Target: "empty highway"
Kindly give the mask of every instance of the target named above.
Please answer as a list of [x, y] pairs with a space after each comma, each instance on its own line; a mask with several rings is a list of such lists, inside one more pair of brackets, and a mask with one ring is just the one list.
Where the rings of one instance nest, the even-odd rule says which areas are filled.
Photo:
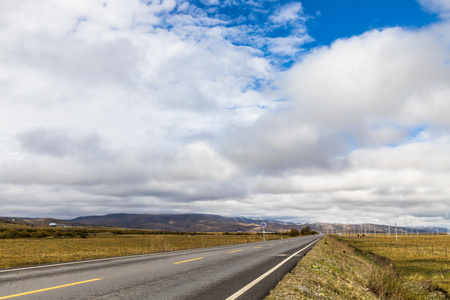
[[0, 270], [0, 299], [167, 299], [262, 299], [286, 272], [292, 269], [321, 236], [310, 236], [261, 242], [141, 255], [111, 258], [28, 267]]

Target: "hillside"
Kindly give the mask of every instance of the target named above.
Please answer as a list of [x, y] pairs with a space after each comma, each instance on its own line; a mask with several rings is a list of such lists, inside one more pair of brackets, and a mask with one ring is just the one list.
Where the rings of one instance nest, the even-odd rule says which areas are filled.
[[4, 227], [13, 228], [39, 227], [48, 227], [50, 223], [54, 223], [60, 226], [78, 226], [83, 224], [81, 224], [68, 221], [55, 219], [51, 218], [26, 218], [14, 217], [16, 218], [10, 217], [0, 217], [0, 226]]
[[108, 226], [129, 228], [177, 231], [204, 232], [257, 232], [261, 231], [261, 223], [264, 222], [267, 224], [266, 230], [274, 232], [283, 232], [291, 228], [300, 228], [300, 224], [288, 223], [272, 220], [258, 220], [239, 217], [235, 218], [231, 218], [217, 215], [201, 214], [182, 214], [176, 215], [172, 214], [162, 215], [140, 214], [111, 214], [102, 216], [90, 216], [80, 217], [67, 221], [92, 225]]

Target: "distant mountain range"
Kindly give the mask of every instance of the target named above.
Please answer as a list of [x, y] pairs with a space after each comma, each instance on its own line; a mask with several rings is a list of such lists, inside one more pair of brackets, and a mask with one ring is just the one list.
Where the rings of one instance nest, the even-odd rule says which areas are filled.
[[143, 229], [197, 232], [261, 232], [261, 225], [263, 222], [267, 224], [266, 231], [283, 232], [292, 228], [301, 228], [301, 224], [289, 223], [275, 220], [261, 219], [252, 219], [241, 217], [226, 217], [218, 215], [202, 214], [172, 214], [162, 215], [140, 214], [111, 214], [102, 216], [93, 216], [79, 217], [68, 221], [76, 223], [94, 225]]
[[[102, 216], [93, 216], [79, 217], [68, 221], [81, 224], [120, 227], [140, 229], [166, 230], [171, 231], [206, 232], [261, 232], [261, 225], [263, 222], [267, 225], [264, 230], [271, 232], [283, 232], [293, 228], [300, 229], [308, 226], [313, 230], [325, 233], [346, 233], [350, 232], [367, 234], [382, 233], [390, 233], [395, 234], [395, 226], [372, 224], [368, 223], [364, 224], [317, 223], [296, 223], [267, 219], [254, 219], [242, 217], [226, 217], [218, 215], [204, 214], [172, 214], [162, 215], [140, 214], [110, 214]], [[403, 227], [397, 226], [397, 234], [414, 233], [427, 233], [446, 232], [446, 228], [426, 227]]]
[[[313, 230], [324, 233], [339, 233], [346, 234], [350, 232], [355, 233], [369, 234], [380, 233], [388, 233], [395, 234], [395, 226], [372, 224], [310, 223], [296, 223], [267, 219], [254, 219], [242, 217], [226, 217], [218, 215], [204, 214], [161, 214], [157, 215], [149, 214], [123, 214], [112, 214], [96, 216], [84, 216], [69, 220], [60, 220], [48, 218], [12, 218], [0, 217], [0, 223], [8, 223], [25, 224], [33, 226], [49, 226], [50, 223], [62, 226], [88, 226], [86, 225], [142, 229], [169, 231], [200, 232], [262, 232], [261, 224], [264, 222], [267, 226], [264, 228], [268, 232], [284, 232], [293, 228], [300, 230], [308, 225]], [[407, 230], [409, 234], [447, 232], [447, 228], [425, 227], [402, 227], [398, 226], [397, 231], [398, 235], [405, 234]]]

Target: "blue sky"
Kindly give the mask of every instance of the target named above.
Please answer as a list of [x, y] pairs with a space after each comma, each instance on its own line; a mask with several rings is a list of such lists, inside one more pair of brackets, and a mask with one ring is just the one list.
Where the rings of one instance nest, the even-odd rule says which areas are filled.
[[449, 207], [450, 154], [450, 66], [450, 4], [445, 0], [394, 1], [330, 0], [281, 1], [205, 0], [194, 1], [172, 0], [153, 1], [121, 0], [22, 1], [20, 7], [12, 0], [0, 1], [0, 203], [1, 215], [14, 216], [69, 218], [82, 215], [116, 213], [209, 213], [231, 216], [264, 217], [297, 222], [376, 222], [393, 224], [398, 219], [413, 218], [416, 224], [438, 224]]
[[[272, 1], [190, 1], [191, 5], [190, 13], [194, 16], [202, 15], [224, 22], [220, 24], [231, 28], [236, 27], [245, 28], [243, 35], [229, 37], [234, 44], [251, 46], [264, 51], [267, 56], [271, 54], [261, 40], [262, 37], [271, 38], [284, 38], [296, 36], [310, 35], [310, 40], [297, 46], [301, 51], [295, 54], [289, 53], [288, 57], [284, 56], [281, 60], [287, 68], [300, 57], [303, 51], [307, 51], [320, 46], [328, 46], [336, 40], [362, 34], [370, 30], [397, 26], [407, 28], [419, 28], [433, 23], [439, 20], [438, 14], [426, 10], [415, 0], [400, 0], [396, 1], [382, 0], [338, 0], [334, 1], [320, 0], [292, 1]], [[274, 15], [284, 9], [291, 10], [291, 14], [285, 16], [290, 19], [279, 22], [275, 21]]]
[[307, 24], [310, 35], [314, 37], [316, 43], [311, 43], [310, 47], [315, 47], [321, 45], [330, 45], [335, 39], [349, 37], [360, 34], [373, 29], [382, 29], [386, 27], [396, 27], [394, 26], [417, 28], [431, 24], [438, 20], [438, 15], [424, 10], [417, 1], [409, 0], [399, 0], [395, 1], [383, 0], [339, 0], [335, 1], [317, 0], [308, 0], [302, 2], [305, 13], [314, 17]]

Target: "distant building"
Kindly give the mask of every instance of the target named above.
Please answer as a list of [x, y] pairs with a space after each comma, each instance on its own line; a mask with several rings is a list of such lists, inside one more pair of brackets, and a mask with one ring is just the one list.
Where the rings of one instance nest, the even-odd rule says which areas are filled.
[[56, 223], [52, 222], [48, 224], [50, 225], [48, 226], [52, 227], [56, 227], [58, 225]]

